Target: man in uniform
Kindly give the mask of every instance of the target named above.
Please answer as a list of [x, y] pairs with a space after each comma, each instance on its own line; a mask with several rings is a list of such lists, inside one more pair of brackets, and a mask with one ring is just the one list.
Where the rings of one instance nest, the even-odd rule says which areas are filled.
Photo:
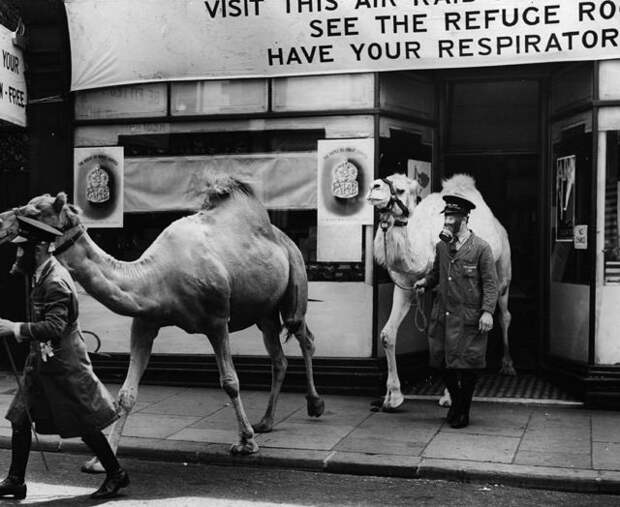
[[452, 400], [452, 404], [446, 419], [452, 428], [462, 428], [468, 426], [470, 408], [477, 377], [477, 370], [486, 367], [487, 332], [493, 327], [493, 314], [498, 298], [497, 275], [491, 249], [487, 242], [477, 236], [468, 227], [469, 213], [476, 206], [462, 195], [445, 195], [444, 228], [440, 234], [433, 268], [429, 274], [416, 282], [415, 287], [421, 293], [438, 285], [438, 296], [434, 303], [428, 331], [431, 367], [445, 368], [445, 381]]
[[130, 480], [125, 470], [121, 468], [102, 430], [119, 417], [112, 397], [94, 373], [79, 329], [78, 318], [78, 299], [74, 284], [69, 273], [51, 254], [53, 241], [61, 235], [59, 231], [39, 221], [26, 217], [17, 217], [20, 223], [17, 258], [13, 270], [32, 277], [31, 304], [31, 322], [19, 323], [0, 318], [0, 339], [15, 338], [18, 342], [26, 341], [30, 342], [30, 352], [26, 360], [21, 385], [6, 415], [12, 426], [12, 458], [8, 476], [0, 485], [0, 497], [26, 498], [25, 472], [31, 445], [30, 417], [39, 434], [59, 434], [62, 438], [81, 437], [97, 456], [107, 472], [105, 481], [91, 497], [97, 499], [114, 497], [120, 488], [128, 486]]

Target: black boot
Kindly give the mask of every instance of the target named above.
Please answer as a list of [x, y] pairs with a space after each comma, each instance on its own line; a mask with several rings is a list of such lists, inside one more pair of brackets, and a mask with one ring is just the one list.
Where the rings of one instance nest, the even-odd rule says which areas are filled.
[[446, 421], [448, 424], [452, 424], [458, 414], [461, 394], [457, 376], [455, 370], [450, 369], [445, 372], [445, 383], [451, 398], [451, 404], [446, 417]]
[[91, 494], [91, 499], [105, 499], [115, 497], [120, 489], [129, 485], [130, 483], [129, 477], [127, 473], [123, 468], [119, 467], [118, 470], [112, 473], [108, 473], [105, 480], [98, 490]]
[[23, 479], [18, 478], [14, 476], [9, 475], [4, 481], [0, 482], [0, 497], [4, 497], [11, 496], [17, 499], [25, 499], [27, 492], [27, 488], [25, 483]]
[[25, 499], [27, 492], [27, 488], [24, 481], [25, 473], [29, 455], [32, 435], [30, 425], [26, 422], [19, 424], [12, 423], [12, 430], [11, 449], [12, 453], [10, 469], [7, 478], [0, 483], [0, 497], [12, 496], [17, 499]]
[[456, 428], [458, 429], [466, 427], [469, 425], [469, 417], [471, 405], [477, 379], [476, 371], [466, 370], [461, 373], [461, 390], [462, 396], [458, 414], [451, 425], [452, 428]]
[[94, 499], [103, 499], [115, 497], [120, 489], [129, 485], [129, 478], [127, 472], [121, 468], [110, 446], [108, 441], [101, 431], [94, 431], [82, 436], [82, 439], [93, 451], [106, 471], [106, 478], [100, 488], [90, 496]]

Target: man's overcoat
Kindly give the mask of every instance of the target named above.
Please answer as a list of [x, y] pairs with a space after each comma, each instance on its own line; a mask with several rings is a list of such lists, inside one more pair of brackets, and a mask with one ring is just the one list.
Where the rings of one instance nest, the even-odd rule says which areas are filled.
[[432, 271], [427, 277], [426, 286], [431, 288], [438, 284], [438, 295], [435, 300], [428, 329], [430, 360], [431, 366], [463, 369], [484, 368], [486, 364], [487, 333], [481, 333], [478, 328], [482, 311], [494, 312], [498, 296], [497, 275], [491, 249], [487, 242], [472, 233], [458, 251], [453, 246], [441, 241], [436, 245], [436, 255]]
[[[9, 421], [19, 424], [27, 420], [25, 409], [26, 402], [35, 423], [36, 431], [43, 434], [58, 434], [64, 438], [77, 437], [93, 430], [101, 430], [119, 418], [113, 398], [94, 373], [78, 325], [78, 302], [76, 289], [69, 273], [54, 257], [44, 266], [31, 291], [31, 322], [20, 324], [20, 334], [30, 340], [30, 351], [25, 364], [22, 384], [24, 388], [23, 396], [17, 393], [6, 415]], [[41, 351], [41, 343], [51, 342], [54, 355], [43, 362]]]

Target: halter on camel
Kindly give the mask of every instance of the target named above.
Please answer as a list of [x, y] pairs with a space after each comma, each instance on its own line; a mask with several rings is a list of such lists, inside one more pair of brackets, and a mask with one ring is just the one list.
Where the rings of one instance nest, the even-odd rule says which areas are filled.
[[[382, 180], [388, 187], [390, 191], [390, 198], [385, 207], [378, 209], [379, 213], [391, 213], [395, 204], [401, 210], [403, 219], [394, 217], [394, 224], [392, 225], [398, 227], [407, 225], [410, 212], [408, 208], [397, 195], [393, 183], [387, 178], [382, 178]], [[381, 220], [380, 225], [385, 235], [385, 232], [389, 226], [388, 220]]]
[[[396, 193], [393, 182], [387, 178], [382, 178], [382, 180], [388, 187], [390, 191], [390, 198], [385, 207], [378, 209], [381, 214], [391, 214], [395, 205], [400, 209], [402, 214], [399, 218], [394, 217], [393, 227], [402, 227], [407, 226], [410, 213], [409, 209], [404, 202], [400, 199]], [[415, 308], [414, 323], [419, 332], [425, 332], [428, 321], [423, 309], [423, 305], [422, 296], [416, 292], [415, 296], [416, 300]], [[387, 263], [387, 231], [389, 227], [389, 221], [381, 218], [380, 225], [383, 232], [384, 257]], [[391, 276], [393, 283], [401, 289], [407, 291], [413, 290], [414, 286], [408, 287], [404, 286], [398, 283], [393, 276]]]

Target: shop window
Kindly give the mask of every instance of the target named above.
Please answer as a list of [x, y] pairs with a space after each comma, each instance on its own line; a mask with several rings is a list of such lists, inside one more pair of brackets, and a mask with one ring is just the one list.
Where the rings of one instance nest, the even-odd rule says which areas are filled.
[[75, 120], [83, 120], [135, 118], [166, 116], [167, 112], [167, 89], [164, 83], [149, 84], [113, 87], [99, 90], [75, 92]]
[[575, 239], [576, 226], [589, 224], [591, 212], [592, 141], [592, 133], [586, 131], [584, 125], [562, 131], [560, 139], [553, 145], [552, 172], [552, 203], [551, 230], [552, 234], [551, 271], [551, 281], [585, 285], [590, 284], [591, 268], [591, 258], [585, 245], [580, 245]]
[[124, 147], [126, 157], [145, 156], [212, 155], [229, 154], [315, 151], [318, 140], [326, 137], [323, 129], [294, 131], [288, 130], [243, 131], [231, 132], [197, 132], [162, 134], [122, 135], [118, 136], [118, 144]]
[[308, 111], [370, 108], [374, 106], [374, 74], [339, 74], [331, 75], [295, 77], [273, 79], [273, 110], [277, 112], [290, 111]]
[[[156, 178], [173, 177], [172, 168], [182, 169], [184, 159], [188, 162], [185, 169], [189, 171], [197, 165], [215, 158], [234, 168], [233, 161], [245, 165], [255, 163], [257, 159], [270, 159], [301, 160], [304, 154], [304, 166], [314, 179], [316, 163], [314, 158], [318, 140], [326, 137], [322, 130], [284, 131], [261, 131], [166, 134], [149, 134], [130, 136], [119, 136], [119, 144], [125, 148], [126, 161], [126, 201], [130, 174], [129, 167], [132, 162], [146, 164]], [[364, 281], [364, 259], [360, 262], [317, 262], [317, 212], [315, 208], [296, 209], [301, 201], [290, 202], [301, 190], [296, 184], [290, 188], [289, 207], [282, 205], [268, 210], [272, 223], [285, 232], [300, 248], [306, 264], [309, 281]], [[183, 208], [183, 203], [178, 203], [178, 210], [146, 211], [125, 214], [125, 225], [121, 233], [115, 229], [99, 229], [92, 236], [106, 251], [120, 259], [135, 260], [150, 245], [162, 230], [173, 221], [193, 211]], [[252, 181], [258, 195], [268, 195], [270, 202], [283, 202], [270, 194], [274, 182], [266, 181]], [[279, 178], [278, 184], [282, 186], [295, 179], [290, 178]], [[156, 165], [168, 163], [170, 170], [161, 172]]]
[[606, 171], [605, 214], [605, 243], [604, 247], [605, 255], [605, 283], [612, 284], [620, 284], [620, 240], [619, 229], [618, 210], [620, 203], [618, 199], [619, 195], [620, 175], [620, 131], [607, 132]]
[[257, 113], [268, 111], [268, 81], [264, 79], [249, 79], [247, 80], [223, 80], [192, 82], [179, 82], [171, 84], [171, 115], [178, 116], [212, 114]]

